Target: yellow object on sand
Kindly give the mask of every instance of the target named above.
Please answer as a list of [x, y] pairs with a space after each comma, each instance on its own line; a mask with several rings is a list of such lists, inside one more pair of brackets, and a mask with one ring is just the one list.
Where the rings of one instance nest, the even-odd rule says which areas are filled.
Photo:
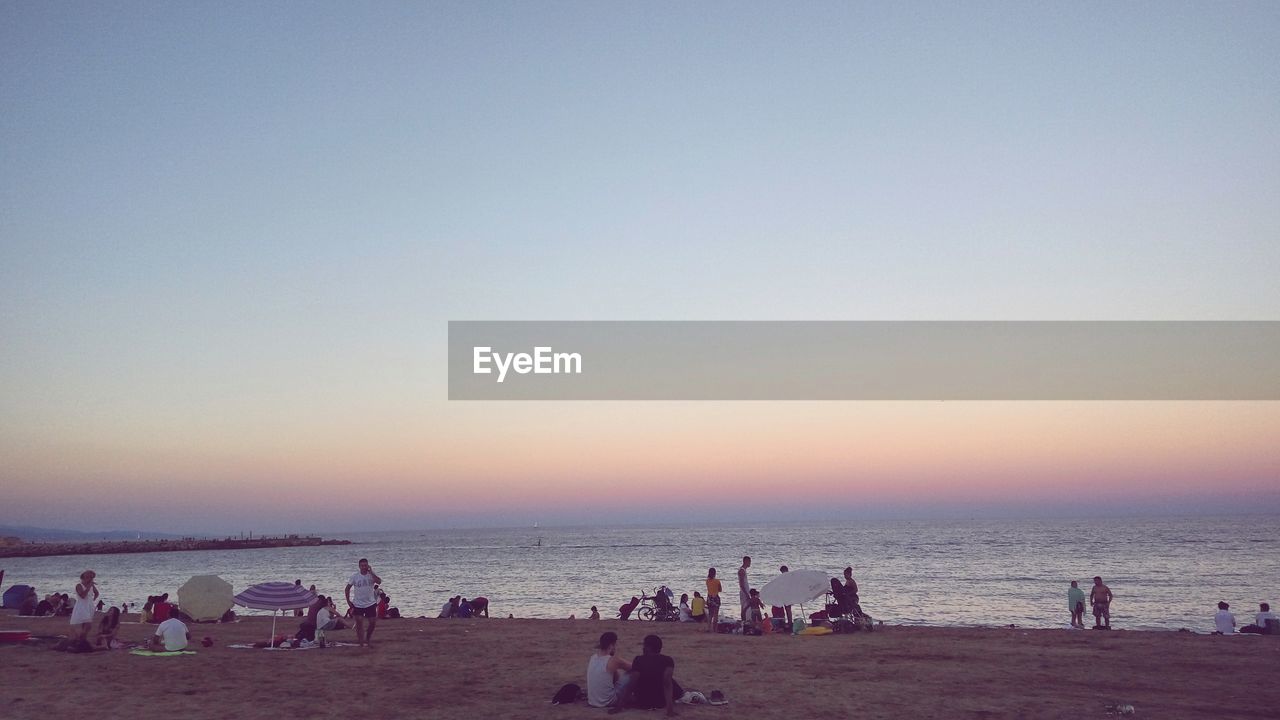
[[817, 636], [832, 634], [832, 629], [818, 626], [810, 626], [796, 634], [800, 635]]

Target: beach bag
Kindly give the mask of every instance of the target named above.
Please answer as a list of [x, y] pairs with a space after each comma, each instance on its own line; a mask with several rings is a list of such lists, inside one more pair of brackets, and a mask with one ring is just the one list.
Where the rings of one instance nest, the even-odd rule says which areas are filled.
[[552, 705], [571, 704], [576, 702], [582, 693], [581, 687], [574, 683], [569, 683], [564, 685], [556, 692], [551, 701]]

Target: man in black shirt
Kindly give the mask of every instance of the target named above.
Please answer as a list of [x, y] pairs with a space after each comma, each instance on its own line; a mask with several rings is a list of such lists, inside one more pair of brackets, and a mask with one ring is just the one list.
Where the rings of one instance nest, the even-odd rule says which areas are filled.
[[628, 689], [628, 705], [642, 709], [666, 708], [668, 716], [676, 716], [674, 702], [684, 694], [683, 690], [673, 678], [675, 662], [672, 658], [661, 653], [663, 643], [658, 635], [647, 635], [643, 642], [643, 654], [635, 658], [632, 664], [633, 678]]

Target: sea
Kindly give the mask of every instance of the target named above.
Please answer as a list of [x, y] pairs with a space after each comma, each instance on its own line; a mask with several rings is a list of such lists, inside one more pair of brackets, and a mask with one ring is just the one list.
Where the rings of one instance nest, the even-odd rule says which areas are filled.
[[[1018, 520], [887, 520], [792, 524], [728, 524], [697, 526], [540, 527], [386, 532], [338, 535], [352, 545], [228, 551], [203, 551], [0, 559], [5, 588], [15, 583], [34, 585], [39, 593], [71, 592], [81, 570], [94, 569], [106, 603], [140, 603], [148, 594], [171, 593], [193, 574], [218, 574], [232, 583], [236, 591], [258, 582], [299, 580], [323, 593], [340, 595], [359, 558], [368, 558], [402, 616], [434, 616], [451, 595], [488, 597], [493, 617], [542, 618], [585, 618], [594, 604], [607, 619], [628, 599], [667, 585], [677, 594], [703, 589], [708, 567], [716, 567], [725, 581], [727, 608], [736, 603], [736, 571], [744, 554], [753, 558], [749, 582], [759, 588], [778, 574], [779, 566], [820, 570], [836, 577], [849, 565], [859, 585], [862, 607], [878, 621], [902, 625], [1059, 628], [1068, 626], [1067, 590], [1071, 579], [1087, 590], [1094, 575], [1101, 575], [1114, 593], [1112, 627], [1139, 630], [1211, 630], [1218, 601], [1228, 601], [1243, 625], [1251, 621], [1260, 601], [1280, 602], [1280, 515], [1246, 515], [1229, 517], [1114, 518]], [[821, 609], [820, 599], [805, 610]]]

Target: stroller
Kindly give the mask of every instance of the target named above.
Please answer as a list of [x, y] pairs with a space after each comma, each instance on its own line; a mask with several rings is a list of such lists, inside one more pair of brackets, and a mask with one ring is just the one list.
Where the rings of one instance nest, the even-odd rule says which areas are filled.
[[858, 594], [850, 589], [843, 586], [837, 578], [831, 578], [831, 590], [827, 595], [827, 601], [825, 611], [828, 619], [836, 632], [851, 632], [861, 630], [871, 631], [873, 627], [873, 619], [863, 611], [859, 603]]
[[633, 596], [629, 602], [625, 603], [619, 607], [618, 618], [622, 620], [628, 620], [642, 600], [638, 597]]

